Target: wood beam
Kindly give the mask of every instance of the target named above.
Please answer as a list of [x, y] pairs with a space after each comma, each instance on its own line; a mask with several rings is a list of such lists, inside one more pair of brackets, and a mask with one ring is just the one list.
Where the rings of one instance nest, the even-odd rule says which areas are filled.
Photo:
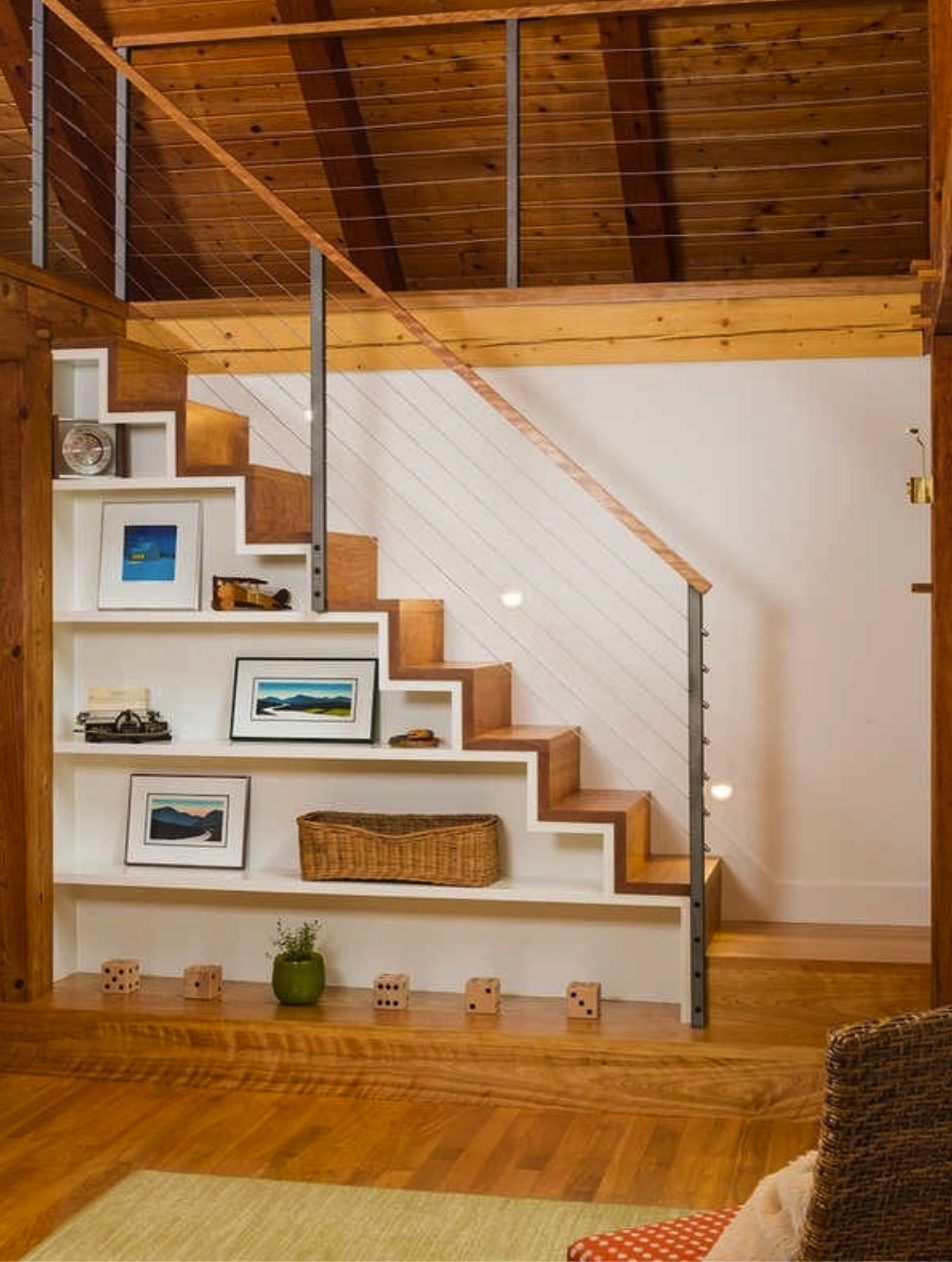
[[[403, 303], [474, 368], [578, 363], [641, 363], [921, 355], [919, 323], [911, 311], [918, 298], [918, 284], [912, 277], [765, 282], [534, 288], [407, 294]], [[192, 373], [307, 371], [309, 362], [308, 308], [304, 300], [215, 301], [133, 304], [128, 335], [183, 357]], [[425, 347], [409, 343], [401, 325], [378, 302], [356, 296], [328, 303], [328, 365], [332, 371], [432, 368], [440, 363]]]
[[931, 323], [925, 338], [927, 350], [932, 336], [952, 333], [952, 191], [946, 187], [947, 172], [952, 171], [952, 10], [947, 0], [929, 0], [928, 16], [930, 69], [930, 244], [931, 266], [923, 277], [923, 311]]
[[[590, 16], [618, 13], [653, 12], [722, 6], [725, 0], [575, 0], [575, 2], [526, 4], [489, 8], [347, 19], [301, 23], [292, 28], [274, 24], [176, 30], [118, 37], [113, 40], [113, 46], [137, 48], [255, 39], [285, 39], [308, 35], [340, 35], [365, 31], [380, 31], [502, 22], [514, 19]], [[789, 3], [789, 0], [734, 0], [735, 7]]]
[[[113, 207], [114, 192], [112, 159], [104, 155], [92, 137], [103, 129], [103, 102], [90, 99], [90, 83], [73, 58], [74, 49], [67, 57], [54, 37], [47, 40], [48, 173], [50, 188], [75, 239], [77, 249], [90, 276], [107, 290], [112, 290], [114, 263]], [[0, 0], [0, 70], [6, 79], [18, 111], [27, 129], [31, 125], [30, 48], [29, 29], [24, 12], [14, 7], [13, 0]]]
[[937, 1006], [952, 1003], [952, 337], [945, 335], [933, 337], [931, 356], [931, 399], [934, 493], [932, 516], [932, 839], [931, 877], [933, 1001]]
[[[311, 37], [290, 41], [289, 48], [298, 77], [298, 83], [324, 166], [324, 170], [349, 255], [359, 263], [363, 271], [385, 290], [404, 290], [405, 281], [358, 100], [342, 41], [338, 36]], [[286, 26], [304, 21], [313, 14], [324, 21], [333, 15], [330, 0], [277, 0], [277, 12]]]
[[657, 125], [657, 110], [649, 19], [644, 15], [628, 14], [599, 17], [598, 28], [608, 90], [634, 282], [667, 282], [675, 278], [672, 226], [664, 173], [667, 166]]
[[943, 197], [952, 133], [952, 7], [947, 0], [929, 0], [928, 17], [930, 72], [930, 215], [931, 257], [934, 266], [939, 266], [946, 259], [951, 243], [948, 234], [948, 223], [943, 224], [940, 212], [944, 203], [952, 199]]
[[32, 1000], [48, 992], [52, 983], [52, 610], [50, 353], [45, 348], [31, 350], [24, 359], [0, 362], [0, 442], [4, 454], [0, 466], [0, 590], [4, 591], [0, 607], [0, 1001]]

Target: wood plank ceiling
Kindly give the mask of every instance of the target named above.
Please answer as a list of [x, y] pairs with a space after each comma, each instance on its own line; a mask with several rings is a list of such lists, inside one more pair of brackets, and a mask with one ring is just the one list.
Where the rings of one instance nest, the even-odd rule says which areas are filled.
[[[647, 11], [535, 18], [521, 22], [521, 282], [531, 286], [906, 275], [913, 260], [928, 258], [928, 68], [926, 0], [829, 0], [664, 7]], [[131, 50], [136, 68], [383, 287], [392, 291], [503, 287], [506, 282], [505, 24], [495, 21], [272, 39], [206, 40]], [[150, 104], [133, 94], [130, 296], [137, 299], [300, 295], [306, 289], [307, 257], [302, 242]], [[53, 19], [50, 104], [51, 266], [109, 284], [114, 112], [110, 71]], [[367, 17], [362, 0], [74, 0], [73, 9], [108, 39], [138, 40], [153, 34]], [[0, 0], [0, 253], [28, 261], [28, 14], [24, 0]], [[453, 3], [378, 0], [376, 17], [450, 11]]]

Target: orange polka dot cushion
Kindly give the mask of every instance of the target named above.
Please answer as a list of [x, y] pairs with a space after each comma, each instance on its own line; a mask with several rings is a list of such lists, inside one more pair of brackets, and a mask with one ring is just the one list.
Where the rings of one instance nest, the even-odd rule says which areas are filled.
[[567, 1262], [701, 1262], [736, 1214], [739, 1206], [723, 1210], [707, 1211], [631, 1228], [586, 1236], [572, 1243], [567, 1250]]

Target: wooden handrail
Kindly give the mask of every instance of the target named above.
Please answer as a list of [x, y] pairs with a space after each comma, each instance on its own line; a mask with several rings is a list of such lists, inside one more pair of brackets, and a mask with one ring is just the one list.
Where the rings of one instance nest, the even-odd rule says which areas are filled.
[[[275, 24], [152, 33], [115, 37], [113, 47], [137, 49], [162, 46], [312, 36], [335, 36], [371, 31], [444, 27], [516, 20], [647, 12], [722, 5], [724, 0], [575, 0], [562, 3], [525, 4], [461, 11], [343, 19], [287, 24]], [[735, 4], [764, 3], [765, 0], [733, 0]], [[778, 4], [784, 0], [766, 0]]]
[[508, 421], [619, 522], [699, 593], [709, 591], [711, 583], [667, 544], [659, 536], [441, 340], [435, 337], [413, 313], [366, 275], [355, 264], [183, 112], [59, 0], [44, 0], [44, 5], [76, 33], [118, 73], [123, 75], [149, 100], [232, 175], [357, 286], [387, 309], [400, 324], [447, 368], [464, 381], [504, 419]]

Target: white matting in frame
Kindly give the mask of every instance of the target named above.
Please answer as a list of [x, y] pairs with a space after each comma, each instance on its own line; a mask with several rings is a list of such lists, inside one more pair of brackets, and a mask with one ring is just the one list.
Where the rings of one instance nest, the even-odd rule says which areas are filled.
[[297, 741], [369, 742], [373, 740], [377, 689], [377, 659], [326, 658], [237, 658], [235, 672], [230, 735], [232, 739]]
[[131, 775], [125, 861], [129, 865], [165, 866], [226, 869], [241, 869], [245, 866], [250, 780], [247, 776], [216, 777], [184, 775], [143, 775]]
[[195, 609], [199, 608], [201, 541], [201, 504], [197, 501], [165, 501], [159, 502], [112, 501], [103, 503], [100, 567], [99, 609]]

